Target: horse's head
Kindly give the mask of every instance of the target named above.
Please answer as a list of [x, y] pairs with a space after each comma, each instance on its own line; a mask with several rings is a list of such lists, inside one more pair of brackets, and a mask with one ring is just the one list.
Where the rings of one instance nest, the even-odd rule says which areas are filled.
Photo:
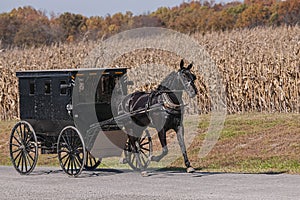
[[193, 65], [193, 63], [190, 63], [186, 69], [184, 66], [184, 62], [182, 59], [180, 63], [180, 68], [177, 73], [180, 81], [183, 87], [183, 88], [188, 94], [191, 98], [195, 97], [198, 91], [194, 83], [195, 79], [196, 81], [196, 76], [190, 71]]

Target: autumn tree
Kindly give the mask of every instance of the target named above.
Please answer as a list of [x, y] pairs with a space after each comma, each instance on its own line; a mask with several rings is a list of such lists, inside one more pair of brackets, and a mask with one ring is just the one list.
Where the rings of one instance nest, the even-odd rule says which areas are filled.
[[230, 30], [236, 28], [251, 28], [261, 26], [296, 25], [300, 23], [300, 0], [288, 0], [284, 1], [274, 0], [246, 0], [242, 3], [238, 1], [227, 3], [216, 3], [212, 0], [188, 1], [172, 8], [162, 7], [151, 13], [136, 16], [131, 12], [121, 13], [121, 12], [111, 15], [87, 17], [79, 14], [75, 14], [67, 12], [59, 15], [51, 14], [50, 17], [43, 12], [35, 9], [29, 6], [14, 9], [10, 12], [0, 14], [0, 34], [1, 48], [11, 46], [36, 46], [62, 42], [75, 42], [79, 40], [95, 40], [108, 37], [119, 32], [135, 28], [148, 26], [155, 27], [163, 27], [190, 34], [199, 32], [204, 34], [209, 31], [219, 31]]
[[300, 1], [298, 0], [287, 0], [289, 1], [284, 1], [279, 4], [278, 7], [278, 11], [277, 9], [279, 19], [281, 23], [281, 24], [294, 25], [299, 24], [300, 22]]
[[4, 14], [0, 14], [0, 35], [1, 45], [4, 47], [6, 47], [13, 44], [14, 42], [14, 38], [19, 29], [19, 28], [21, 24], [17, 19], [16, 17], [11, 15], [7, 13], [2, 13]]
[[256, 3], [249, 6], [241, 13], [236, 23], [236, 27], [246, 27], [251, 28], [267, 24], [268, 21], [271, 14], [269, 8], [265, 6], [264, 6], [262, 2], [258, 3]]
[[67, 12], [65, 13], [64, 13], [57, 18], [57, 23], [59, 24], [63, 31], [63, 35], [66, 41], [71, 42], [76, 40], [76, 38], [78, 38], [82, 37], [87, 30], [86, 22], [87, 18], [79, 14], [74, 14]]

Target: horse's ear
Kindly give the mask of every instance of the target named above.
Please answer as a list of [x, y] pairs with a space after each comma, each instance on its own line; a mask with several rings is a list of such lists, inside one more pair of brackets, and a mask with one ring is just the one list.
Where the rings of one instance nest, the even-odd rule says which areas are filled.
[[188, 65], [187, 70], [190, 70], [193, 66], [193, 62], [192, 62]]
[[184, 63], [183, 58], [180, 63], [180, 68], [181, 70], [184, 69]]

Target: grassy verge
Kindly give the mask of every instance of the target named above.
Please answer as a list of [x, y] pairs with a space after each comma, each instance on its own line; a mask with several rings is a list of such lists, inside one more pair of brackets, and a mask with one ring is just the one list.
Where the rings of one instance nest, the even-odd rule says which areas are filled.
[[[193, 141], [188, 150], [190, 159], [193, 166], [204, 171], [232, 172], [251, 173], [277, 173], [284, 172], [294, 174], [300, 174], [300, 114], [279, 114], [281, 113], [271, 114], [251, 113], [240, 115], [228, 115], [226, 119], [224, 128], [218, 141], [211, 152], [204, 158], [199, 159], [198, 154], [205, 136], [205, 133], [209, 125], [209, 115], [202, 115], [199, 125], [199, 133]], [[10, 132], [16, 121], [10, 121], [8, 122], [0, 122], [0, 165], [10, 165], [8, 146]], [[41, 155], [37, 165], [58, 166], [58, 161], [55, 155]], [[118, 164], [118, 158], [104, 159], [105, 163], [100, 166], [103, 167], [128, 168], [128, 166]], [[182, 157], [173, 162], [170, 167], [174, 169], [183, 167]]]
[[[191, 160], [194, 166], [206, 171], [236, 172], [249, 173], [274, 173], [283, 172], [300, 174], [300, 114], [280, 114], [278, 113], [272, 114], [250, 113], [252, 114], [234, 115], [229, 115], [226, 119], [224, 128], [218, 141], [211, 152], [204, 158], [198, 158], [198, 153], [203, 141], [203, 135], [199, 135], [193, 142], [189, 150]], [[202, 125], [202, 131], [208, 127], [208, 117], [204, 118]], [[178, 166], [181, 161], [177, 161], [172, 165]]]

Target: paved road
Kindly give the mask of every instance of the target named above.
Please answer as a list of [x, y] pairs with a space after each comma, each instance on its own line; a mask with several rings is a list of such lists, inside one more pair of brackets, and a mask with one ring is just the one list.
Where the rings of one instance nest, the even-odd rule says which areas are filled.
[[135, 199], [143, 200], [164, 199], [244, 199], [271, 199], [300, 199], [300, 176], [283, 174], [241, 174], [207, 173], [197, 172], [193, 174], [182, 173], [173, 171], [151, 171], [149, 177], [142, 177], [139, 173], [123, 170], [99, 170], [91, 172], [83, 172], [80, 178], [70, 178], [63, 173], [59, 168], [47, 168], [37, 167], [31, 175], [27, 176], [21, 176], [11, 167], [0, 166], [0, 199], [105, 199], [120, 200]]

